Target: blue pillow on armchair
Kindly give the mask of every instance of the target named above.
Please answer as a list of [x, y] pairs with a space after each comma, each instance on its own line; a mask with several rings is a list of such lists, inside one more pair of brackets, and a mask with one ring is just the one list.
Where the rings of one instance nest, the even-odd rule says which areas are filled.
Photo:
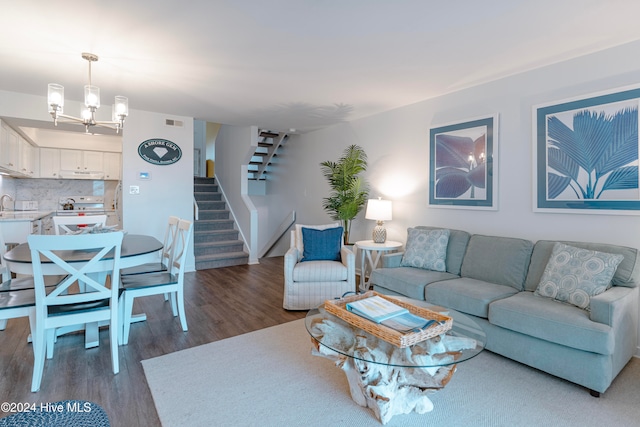
[[342, 244], [343, 227], [330, 228], [323, 230], [319, 230], [302, 227], [303, 247], [303, 256], [300, 262], [321, 260], [334, 261], [340, 261], [341, 257], [340, 252]]

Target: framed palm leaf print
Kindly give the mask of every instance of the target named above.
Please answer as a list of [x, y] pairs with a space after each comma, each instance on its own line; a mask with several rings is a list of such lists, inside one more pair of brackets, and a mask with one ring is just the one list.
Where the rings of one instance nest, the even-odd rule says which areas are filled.
[[581, 99], [576, 99], [550, 105], [534, 107], [534, 169], [535, 173], [534, 210], [550, 212], [593, 213], [640, 213], [638, 117], [640, 97], [640, 88], [630, 88]]
[[487, 117], [483, 117], [436, 127], [430, 129], [430, 180], [429, 203], [433, 207], [497, 210], [497, 149], [498, 145], [497, 130], [497, 115], [492, 115]]

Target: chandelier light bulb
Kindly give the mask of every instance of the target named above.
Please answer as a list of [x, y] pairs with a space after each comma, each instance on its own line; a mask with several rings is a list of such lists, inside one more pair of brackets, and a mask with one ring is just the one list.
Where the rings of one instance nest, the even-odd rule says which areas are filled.
[[48, 84], [48, 98], [49, 114], [55, 111], [59, 114], [63, 112], [64, 100], [64, 87], [61, 85], [53, 83]]
[[63, 98], [61, 97], [60, 93], [55, 92], [50, 95], [49, 102], [50, 105], [61, 105], [62, 103]]
[[84, 85], [85, 101], [85, 106], [89, 107], [98, 108], [100, 107], [100, 89], [96, 86], [88, 85]]
[[84, 122], [90, 122], [92, 118], [92, 114], [90, 110], [87, 108], [83, 108], [81, 114], [82, 118]]
[[116, 113], [120, 116], [127, 116], [128, 114], [128, 101], [127, 97], [121, 96], [116, 96], [115, 99]]

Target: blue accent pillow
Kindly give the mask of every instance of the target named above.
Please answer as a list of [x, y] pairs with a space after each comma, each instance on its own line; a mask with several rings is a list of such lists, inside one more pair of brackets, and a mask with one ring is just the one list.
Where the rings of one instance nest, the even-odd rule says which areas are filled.
[[302, 227], [303, 247], [303, 257], [300, 262], [322, 260], [335, 261], [340, 261], [341, 257], [340, 252], [342, 244], [343, 227], [330, 228], [323, 230], [319, 230]]

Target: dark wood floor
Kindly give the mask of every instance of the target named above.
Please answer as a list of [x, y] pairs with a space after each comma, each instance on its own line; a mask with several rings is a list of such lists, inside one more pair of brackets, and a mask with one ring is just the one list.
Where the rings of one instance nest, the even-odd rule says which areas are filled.
[[[178, 319], [172, 316], [169, 304], [160, 295], [136, 299], [133, 312], [146, 312], [148, 321], [132, 325], [128, 346], [120, 346], [120, 373], [114, 376], [112, 372], [107, 328], [100, 331], [100, 347], [87, 350], [83, 348], [84, 336], [78, 333], [60, 337], [56, 343], [54, 358], [46, 361], [41, 388], [36, 394], [30, 392], [33, 363], [32, 347], [27, 342], [29, 328], [27, 319], [11, 319], [5, 331], [0, 331], [0, 402], [29, 402], [37, 404], [71, 399], [88, 400], [101, 405], [109, 415], [111, 425], [127, 427], [160, 425], [152, 398], [144, 374], [140, 361], [252, 331], [302, 318], [307, 313], [299, 311], [287, 311], [282, 308], [283, 288], [283, 257], [264, 258], [259, 265], [245, 265], [186, 273], [185, 300], [189, 331], [183, 333]], [[0, 411], [0, 418], [9, 415]]]

